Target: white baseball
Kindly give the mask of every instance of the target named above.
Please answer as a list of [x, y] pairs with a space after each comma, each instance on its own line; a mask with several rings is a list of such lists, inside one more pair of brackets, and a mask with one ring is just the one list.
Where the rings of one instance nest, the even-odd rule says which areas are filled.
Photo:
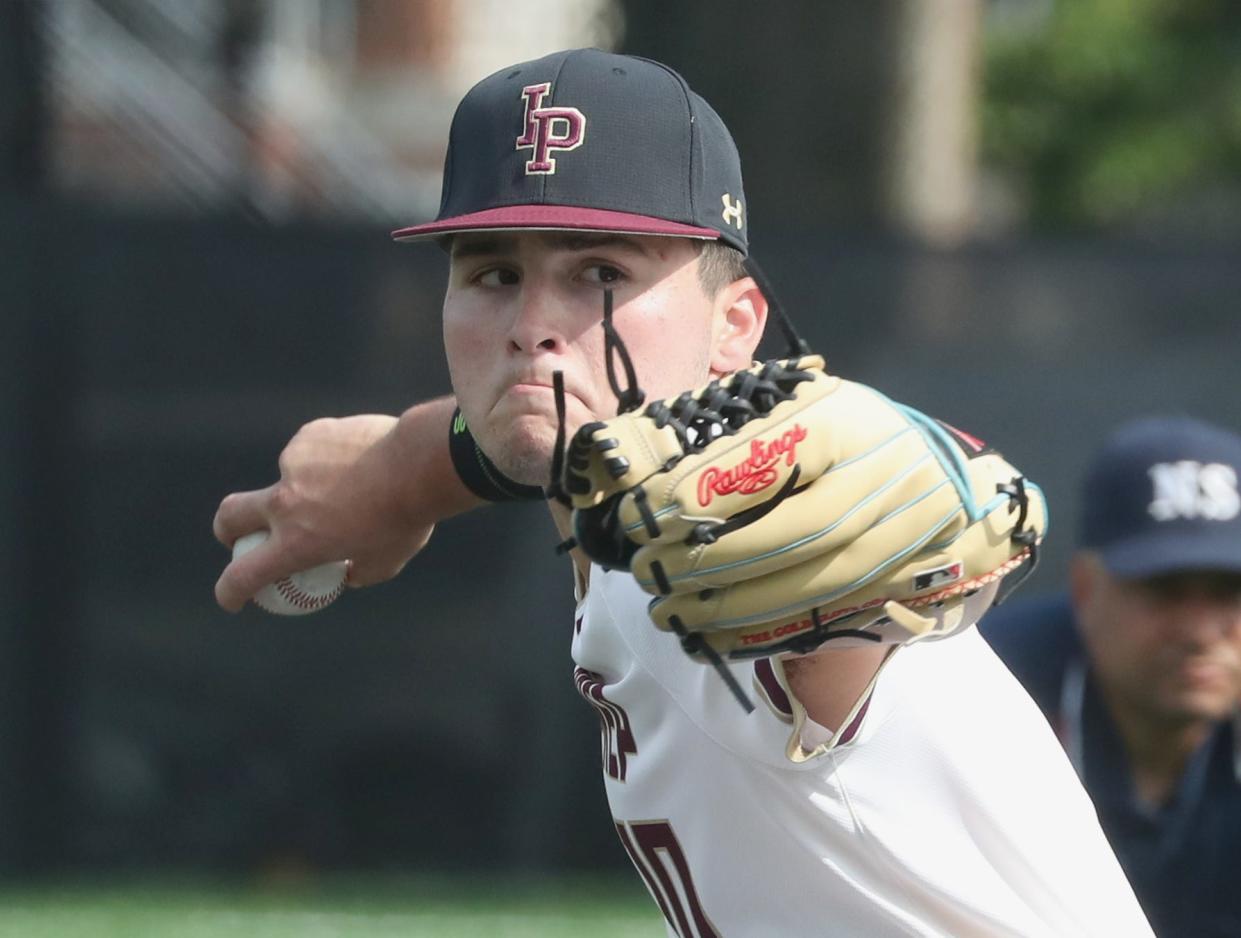
[[[348, 568], [347, 560], [328, 563], [303, 571], [292, 574], [262, 588], [254, 596], [255, 603], [267, 612], [279, 615], [300, 615], [318, 611], [335, 601], [344, 592]], [[238, 539], [233, 546], [233, 557], [237, 558], [258, 546], [268, 538], [269, 531], [257, 530]]]

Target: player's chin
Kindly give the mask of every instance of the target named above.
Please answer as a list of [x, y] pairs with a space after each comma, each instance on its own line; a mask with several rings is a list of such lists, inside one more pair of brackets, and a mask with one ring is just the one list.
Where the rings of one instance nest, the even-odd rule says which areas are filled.
[[[546, 486], [549, 482], [559, 423], [551, 397], [506, 395], [488, 412], [483, 435], [475, 429], [476, 436], [485, 435], [486, 439], [479, 439], [485, 453], [506, 476], [522, 484]], [[595, 418], [586, 405], [574, 395], [566, 395], [565, 440], [567, 444], [581, 425]]]
[[1174, 695], [1163, 707], [1164, 713], [1184, 722], [1217, 721], [1227, 717], [1235, 710], [1235, 697], [1229, 698], [1218, 693], [1197, 691], [1198, 692], [1182, 692]]
[[1223, 672], [1210, 674], [1200, 673], [1187, 678], [1184, 674], [1171, 690], [1172, 709], [1179, 711], [1184, 717], [1191, 719], [1220, 719], [1230, 714], [1234, 710], [1239, 690], [1234, 676]]
[[498, 430], [495, 446], [488, 449], [488, 455], [504, 475], [522, 484], [545, 486], [549, 483], [552, 461], [556, 440], [556, 426], [533, 416], [520, 416], [510, 420]]

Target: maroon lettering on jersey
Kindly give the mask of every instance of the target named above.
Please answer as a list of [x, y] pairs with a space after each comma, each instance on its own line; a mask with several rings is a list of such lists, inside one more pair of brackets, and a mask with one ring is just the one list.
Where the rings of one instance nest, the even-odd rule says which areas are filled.
[[616, 821], [615, 825], [619, 838], [664, 916], [665, 920], [680, 938], [719, 938], [719, 933], [702, 908], [685, 855], [671, 826], [666, 820], [628, 822]]
[[619, 781], [625, 781], [627, 768], [627, 756], [638, 754], [628, 715], [622, 707], [606, 699], [603, 692], [606, 685], [598, 674], [576, 666], [574, 674], [575, 684], [579, 693], [598, 713], [601, 725], [603, 769], [608, 776]]

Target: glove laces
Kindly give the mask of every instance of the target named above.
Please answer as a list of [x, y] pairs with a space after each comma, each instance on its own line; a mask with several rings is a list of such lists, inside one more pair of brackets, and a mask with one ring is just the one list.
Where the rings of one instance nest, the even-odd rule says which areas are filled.
[[766, 415], [777, 405], [794, 397], [793, 389], [799, 383], [813, 379], [809, 372], [797, 367], [798, 361], [776, 361], [766, 362], [757, 372], [749, 371], [737, 373], [721, 384], [718, 380], [713, 381], [697, 396], [687, 391], [668, 403], [659, 400], [649, 405], [644, 413], [652, 419], [658, 429], [672, 427], [684, 454], [700, 452], [720, 436], [736, 432], [753, 418]]

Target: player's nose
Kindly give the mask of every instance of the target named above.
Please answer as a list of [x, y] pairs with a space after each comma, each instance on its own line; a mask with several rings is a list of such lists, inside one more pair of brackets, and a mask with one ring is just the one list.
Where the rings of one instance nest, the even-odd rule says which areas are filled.
[[527, 353], [546, 352], [562, 352], [565, 348], [570, 312], [564, 299], [554, 287], [540, 278], [530, 277], [523, 283], [515, 308], [508, 335], [510, 351]]
[[1223, 603], [1210, 598], [1194, 596], [1182, 599], [1174, 611], [1173, 620], [1177, 629], [1187, 640], [1201, 644], [1209, 644], [1223, 639], [1233, 641], [1241, 634], [1241, 612], [1234, 603]]

